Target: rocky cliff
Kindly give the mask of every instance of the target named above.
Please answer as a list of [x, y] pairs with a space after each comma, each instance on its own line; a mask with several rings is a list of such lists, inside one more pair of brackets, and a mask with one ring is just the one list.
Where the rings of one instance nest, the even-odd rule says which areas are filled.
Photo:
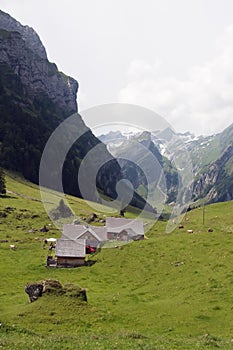
[[[45, 49], [35, 31], [31, 28], [24, 26], [7, 14], [1, 11], [0, 16], [0, 139], [0, 164], [7, 169], [18, 171], [31, 181], [38, 183], [40, 158], [48, 138], [61, 121], [77, 111], [76, 96], [79, 84], [72, 78], [58, 71], [56, 65], [48, 61]], [[71, 149], [66, 160], [63, 171], [64, 188], [70, 193], [80, 195], [79, 190], [72, 177], [86, 153], [93, 147], [100, 142], [85, 125], [81, 117], [77, 115], [79, 126], [85, 132], [81, 142], [77, 142]], [[119, 167], [116, 162], [110, 166], [112, 172], [115, 182], [119, 174]], [[107, 186], [109, 193], [115, 192], [108, 188], [109, 180]], [[100, 178], [99, 184], [103, 185]]]
[[205, 198], [208, 203], [222, 201], [233, 200], [233, 142], [226, 147], [218, 159], [214, 162], [209, 165], [199, 173], [196, 180], [194, 184], [193, 192], [194, 200], [201, 198]]
[[38, 35], [34, 30], [34, 29], [29, 27], [28, 25], [24, 26], [19, 22], [13, 18], [8, 14], [0, 10], [0, 22], [1, 28], [7, 31], [12, 32], [16, 32], [20, 33], [23, 39], [27, 44], [31, 51], [33, 52], [43, 59], [47, 59], [47, 56], [46, 51]]
[[8, 65], [11, 69], [19, 78], [24, 88], [24, 92], [28, 99], [30, 101], [40, 93], [46, 94], [50, 100], [63, 110], [65, 114], [70, 114], [77, 111], [76, 96], [78, 88], [78, 83], [72, 78], [67, 76], [63, 73], [59, 72], [55, 64], [48, 61], [45, 49], [40, 41], [39, 37], [33, 29], [27, 26], [23, 26], [7, 14], [1, 11], [0, 12], [0, 62]]
[[[77, 111], [76, 96], [79, 84], [72, 78], [67, 76], [63, 73], [59, 72], [55, 64], [48, 61], [45, 49], [38, 36], [33, 29], [22, 25], [6, 13], [0, 11], [0, 165], [4, 168], [20, 172], [28, 179], [36, 183], [39, 181], [39, 169], [42, 152], [50, 136], [57, 126], [69, 116]], [[90, 151], [98, 145], [99, 152], [90, 161], [89, 174], [93, 173], [94, 164], [105, 164], [99, 169], [94, 186], [103, 194], [116, 198], [116, 184], [122, 177], [120, 166], [107, 150], [106, 146], [99, 141], [85, 125], [80, 115], [76, 113], [76, 129], [72, 127], [73, 132], [77, 131], [77, 135], [81, 135], [68, 152], [62, 170], [63, 187], [65, 192], [73, 195], [82, 196], [78, 180], [78, 171], [83, 160]], [[131, 204], [142, 208], [147, 204], [140, 196], [134, 194]], [[55, 172], [52, 177], [48, 187], [57, 189], [53, 180], [60, 175]], [[55, 149], [53, 153], [53, 161], [59, 153], [59, 149]], [[48, 172], [54, 171], [52, 165], [48, 163]], [[95, 196], [89, 199], [95, 200]]]

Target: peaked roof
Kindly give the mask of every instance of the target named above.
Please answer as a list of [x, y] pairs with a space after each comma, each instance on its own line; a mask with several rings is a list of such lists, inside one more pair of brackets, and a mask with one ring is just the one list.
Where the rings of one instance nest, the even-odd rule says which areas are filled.
[[57, 239], [55, 253], [56, 256], [61, 257], [85, 257], [86, 251], [86, 240], [84, 239], [75, 240], [63, 239]]
[[85, 226], [81, 225], [67, 224], [66, 223], [63, 227], [62, 237], [60, 238], [65, 239], [76, 240], [78, 237], [79, 236], [87, 230]]
[[107, 234], [106, 227], [102, 226], [96, 227], [98, 226], [81, 225], [69, 224], [65, 224], [63, 228], [62, 237], [62, 239], [66, 239], [75, 240], [79, 239], [84, 233], [89, 232], [91, 233], [93, 237], [95, 237], [98, 241], [102, 242], [107, 240]]
[[120, 218], [108, 217], [107, 216], [106, 221], [107, 232], [112, 232], [119, 233], [123, 230], [126, 230], [130, 236], [139, 235], [144, 235], [144, 231], [143, 222], [142, 220], [134, 219]]
[[93, 227], [93, 225], [91, 228], [99, 238], [100, 241], [106, 241], [107, 239], [107, 230], [106, 226], [97, 226]]

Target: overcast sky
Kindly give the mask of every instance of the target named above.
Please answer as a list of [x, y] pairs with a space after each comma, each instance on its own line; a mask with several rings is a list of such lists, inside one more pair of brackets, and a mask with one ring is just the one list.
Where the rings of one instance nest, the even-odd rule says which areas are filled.
[[132, 103], [149, 108], [166, 118], [177, 131], [189, 131], [199, 134], [209, 134], [219, 132], [233, 122], [233, 0], [39, 0], [0, 0], [0, 8], [24, 24], [28, 24], [36, 30], [46, 48], [49, 60], [55, 62], [60, 70], [78, 80], [80, 86], [78, 96], [79, 110], [106, 103], [117, 102]]

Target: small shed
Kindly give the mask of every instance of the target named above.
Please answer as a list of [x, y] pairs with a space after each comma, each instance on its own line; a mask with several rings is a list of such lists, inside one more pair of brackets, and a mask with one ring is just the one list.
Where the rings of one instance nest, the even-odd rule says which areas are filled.
[[85, 265], [86, 247], [86, 240], [84, 239], [71, 240], [69, 239], [57, 239], [56, 246], [55, 254], [57, 259], [57, 267], [76, 267]]

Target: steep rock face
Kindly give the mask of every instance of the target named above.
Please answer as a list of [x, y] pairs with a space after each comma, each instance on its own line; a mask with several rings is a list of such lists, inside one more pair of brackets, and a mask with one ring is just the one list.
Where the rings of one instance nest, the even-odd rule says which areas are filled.
[[[78, 84], [75, 80], [58, 71], [56, 65], [48, 61], [46, 52], [38, 36], [33, 29], [23, 26], [9, 15], [1, 11], [0, 16], [0, 134], [0, 164], [7, 169], [21, 172], [28, 180], [38, 183], [40, 159], [47, 140], [56, 127], [67, 117], [77, 111], [76, 96]], [[64, 189], [69, 193], [80, 195], [79, 189], [73, 178], [82, 160], [90, 149], [100, 142], [86, 126], [80, 116], [77, 116], [79, 128], [83, 130], [84, 136], [71, 149], [66, 160], [63, 171]], [[106, 175], [107, 180], [103, 183], [101, 176], [98, 184], [104, 192], [115, 193], [111, 183], [119, 178], [120, 169], [117, 163], [113, 161], [109, 170], [110, 176]]]
[[233, 142], [229, 145], [228, 145], [221, 155], [216, 161], [211, 164], [203, 171], [199, 175], [197, 179], [194, 184], [193, 193], [194, 199], [202, 198], [206, 198], [207, 202], [212, 202], [232, 200], [233, 198]]
[[45, 93], [52, 102], [58, 105], [61, 109], [66, 111], [66, 114], [71, 114], [77, 111], [76, 96], [78, 88], [78, 83], [72, 78], [67, 76], [63, 73], [59, 72], [55, 64], [48, 61], [45, 49], [40, 41], [39, 37], [33, 29], [27, 26], [23, 26], [7, 14], [1, 11], [0, 14], [0, 62], [7, 64], [20, 79], [24, 87], [26, 95], [27, 93], [29, 99], [33, 99], [38, 93]]
[[[78, 84], [75, 80], [58, 71], [56, 65], [48, 61], [45, 50], [38, 36], [33, 29], [22, 25], [7, 14], [0, 11], [0, 18], [0, 141], [0, 165], [7, 169], [20, 172], [28, 179], [36, 183], [39, 183], [39, 171], [41, 156], [48, 139], [57, 126], [69, 116], [77, 111], [76, 96]], [[76, 112], [76, 126], [72, 126], [73, 133], [78, 131], [77, 135], [81, 135], [68, 152], [62, 170], [63, 187], [65, 192], [78, 196], [82, 196], [78, 180], [78, 171], [83, 160], [93, 147], [100, 145], [100, 151], [97, 156], [91, 159], [89, 173], [92, 173], [93, 166], [96, 160], [100, 164], [104, 164], [104, 160], [108, 158], [108, 163], [101, 167], [94, 184], [102, 193], [113, 198], [117, 198], [116, 185], [122, 176], [120, 167], [116, 160], [109, 154], [104, 144], [99, 141], [86, 126], [81, 117]], [[47, 171], [52, 175], [47, 187], [58, 189], [54, 183], [54, 179], [61, 173], [50, 164]], [[136, 194], [131, 203], [143, 208], [146, 202]], [[53, 151], [53, 164], [57, 154], [61, 152], [57, 146]]]
[[8, 14], [0, 10], [0, 28], [1, 28], [7, 31], [15, 31], [20, 33], [23, 39], [27, 44], [31, 51], [32, 51], [36, 54], [43, 59], [47, 59], [47, 56], [46, 51], [38, 35], [34, 30], [35, 29], [28, 27], [30, 26], [24, 26], [19, 22], [14, 19]]

